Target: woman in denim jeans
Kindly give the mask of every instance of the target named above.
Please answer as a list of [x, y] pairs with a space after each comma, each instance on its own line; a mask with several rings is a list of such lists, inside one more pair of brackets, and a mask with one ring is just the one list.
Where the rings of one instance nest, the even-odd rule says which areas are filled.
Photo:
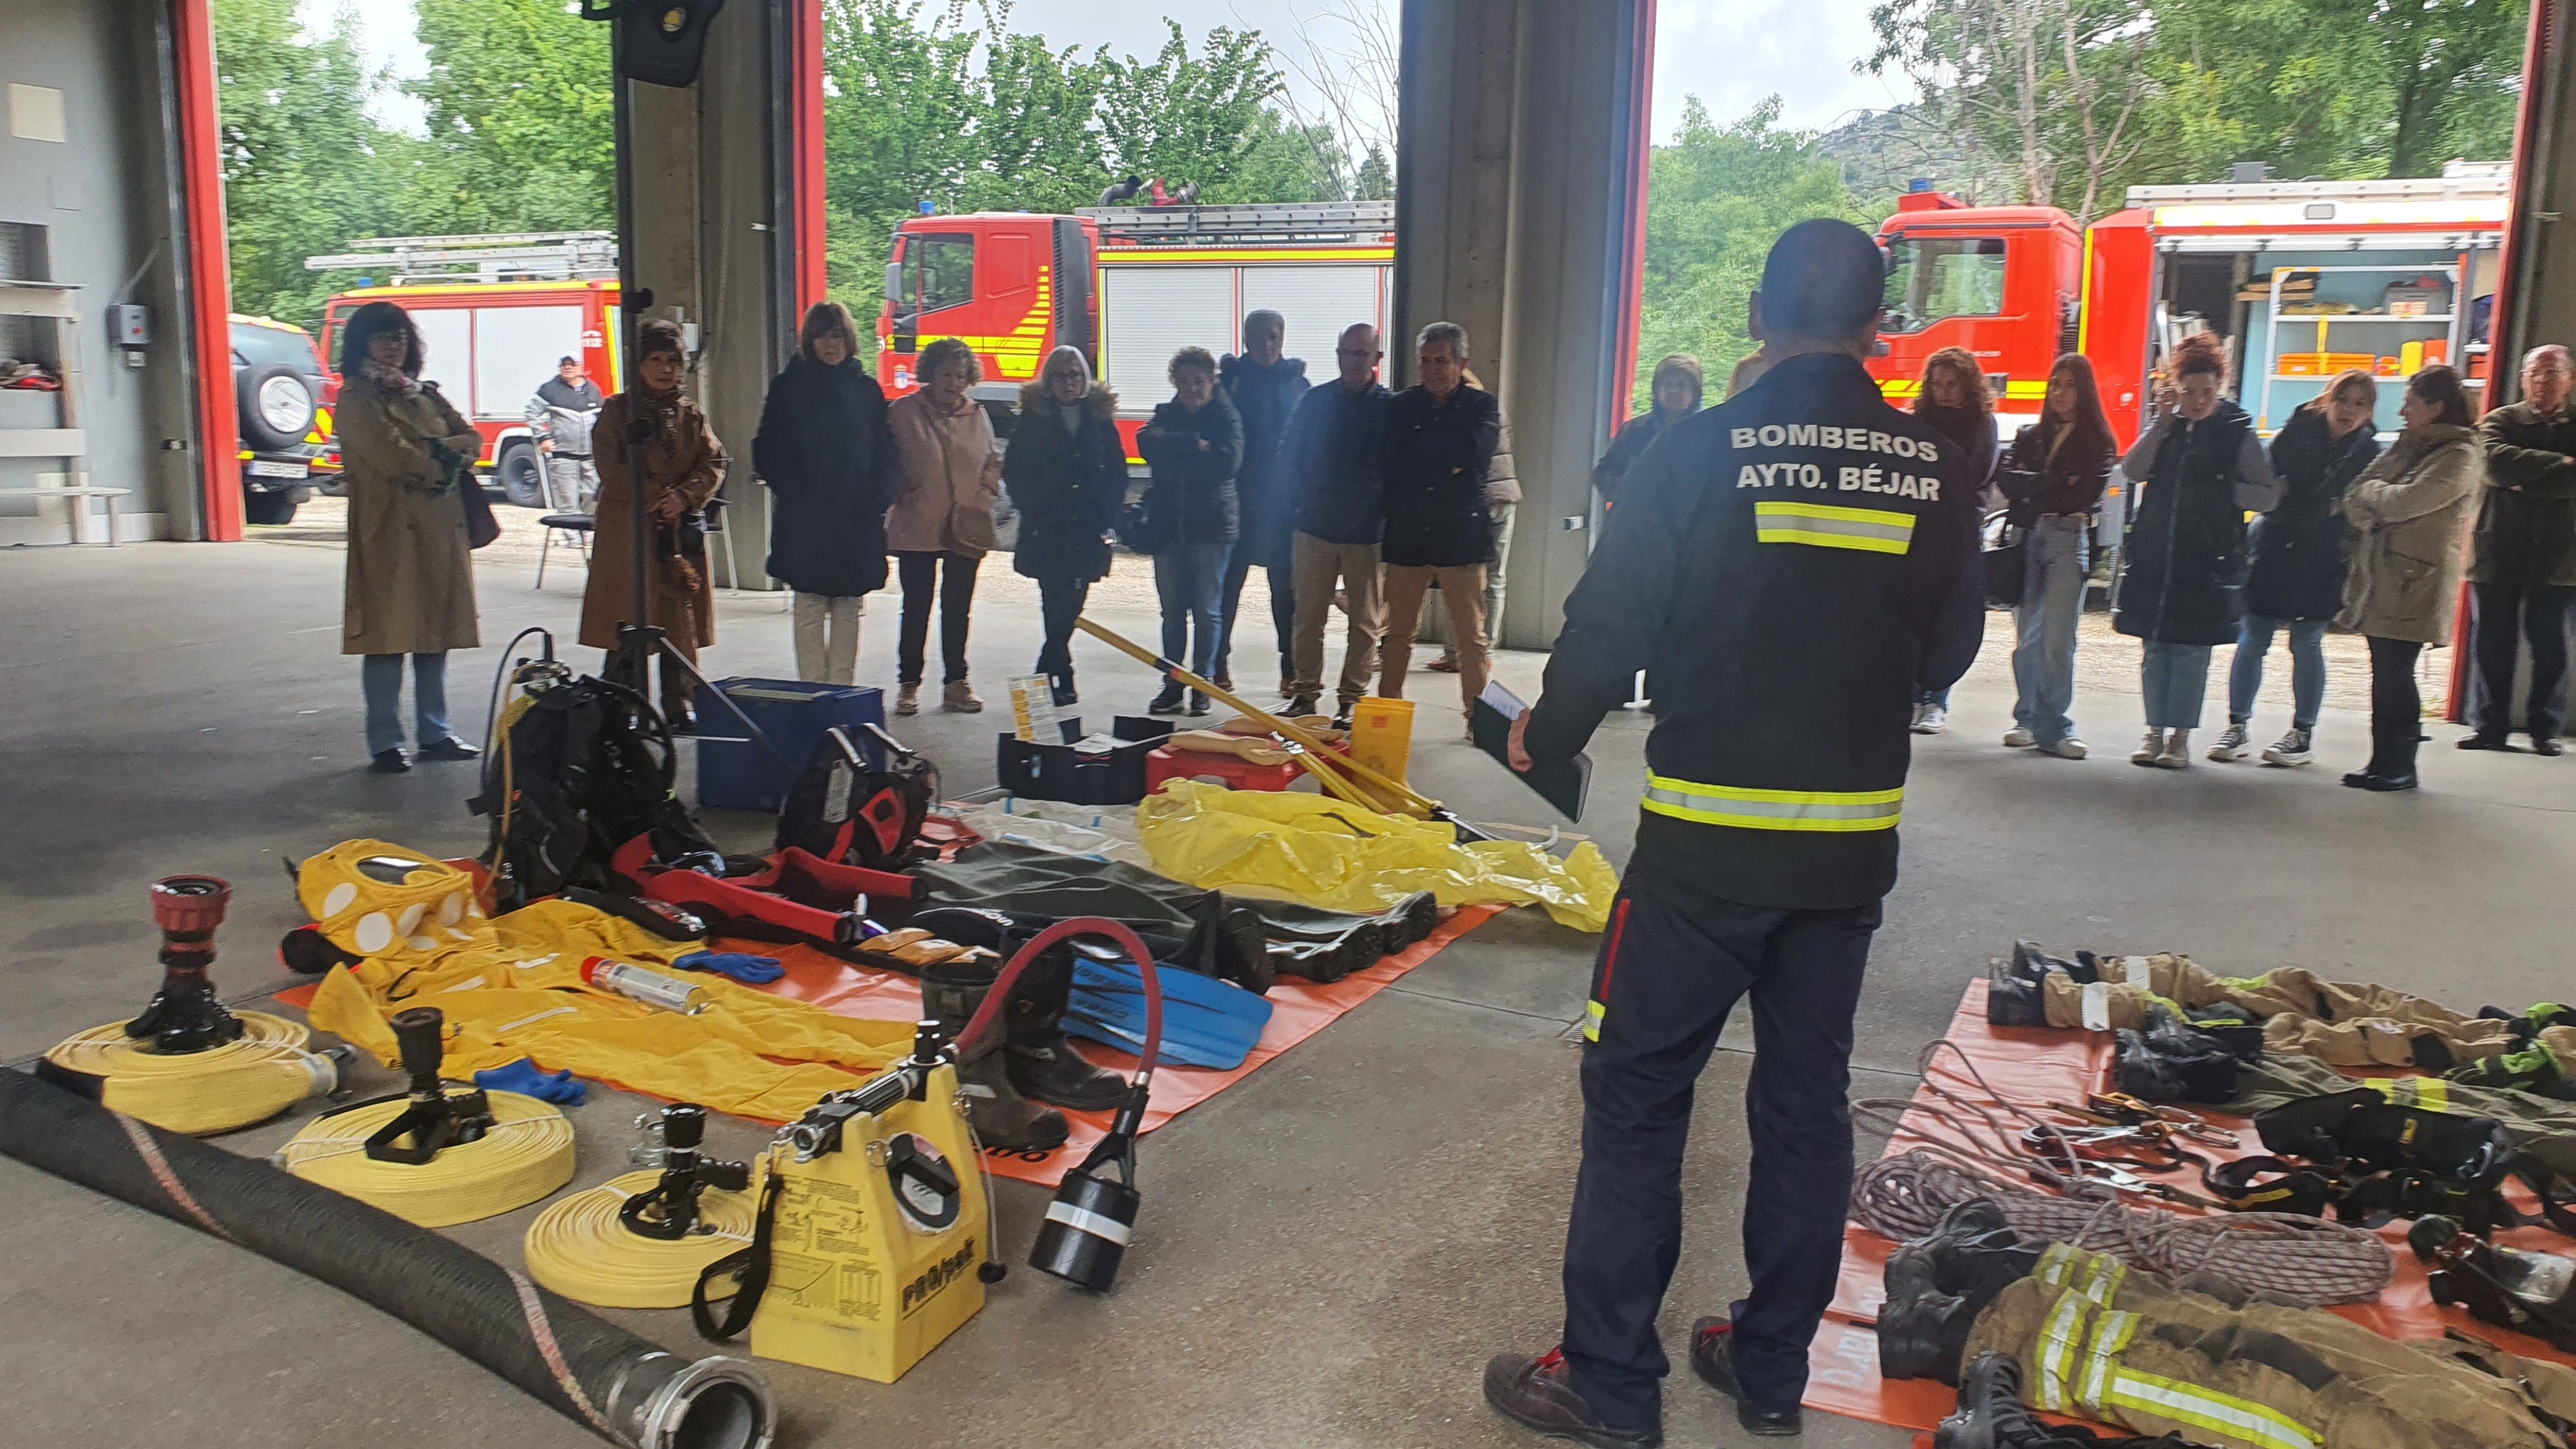
[[[1241, 417], [1217, 385], [1218, 363], [1204, 348], [1188, 347], [1174, 355], [1167, 371], [1176, 391], [1173, 400], [1160, 405], [1138, 437], [1139, 450], [1151, 468], [1152, 484], [1144, 500], [1162, 618], [1163, 656], [1205, 679], [1213, 675], [1222, 615], [1222, 582], [1227, 561], [1240, 529], [1236, 481], [1244, 450]], [[1177, 715], [1184, 709], [1184, 686], [1169, 679], [1148, 708], [1152, 715]], [[1210, 697], [1191, 690], [1186, 709], [1194, 717], [1210, 713]]]
[[[1997, 461], [1997, 438], [1992, 399], [1975, 355], [1962, 347], [1943, 347], [1926, 360], [1912, 411], [1960, 448], [1966, 456], [1965, 473], [1974, 479], [1976, 492], [1983, 493]], [[1918, 693], [1911, 726], [1914, 734], [1939, 734], [1946, 728], [1949, 689]]]
[[2341, 374], [2322, 395], [2299, 408], [2271, 443], [2269, 459], [2285, 490], [2281, 503], [2259, 520], [2251, 545], [2244, 615], [2230, 673], [2230, 725], [2206, 753], [2213, 762], [2239, 760], [2249, 751], [2249, 730], [2272, 637], [2286, 626], [2292, 662], [2294, 709], [2292, 728], [2260, 756], [2270, 766], [2300, 766], [2311, 759], [2311, 734], [2322, 705], [2327, 673], [2321, 639], [2327, 624], [2343, 606], [2348, 526], [2340, 505], [2346, 489], [2380, 453], [2373, 422], [2378, 394], [2371, 374], [2354, 369]]
[[2070, 719], [2077, 628], [2089, 565], [2088, 534], [2117, 451], [2090, 361], [2079, 354], [2060, 356], [2050, 370], [2041, 421], [2022, 428], [1998, 469], [1997, 484], [2010, 501], [2010, 524], [2024, 535], [2024, 588], [2015, 612], [2017, 641], [2012, 660], [2017, 690], [2014, 727], [2003, 737], [2006, 747], [2031, 748], [2066, 759], [2084, 759], [2088, 751]]

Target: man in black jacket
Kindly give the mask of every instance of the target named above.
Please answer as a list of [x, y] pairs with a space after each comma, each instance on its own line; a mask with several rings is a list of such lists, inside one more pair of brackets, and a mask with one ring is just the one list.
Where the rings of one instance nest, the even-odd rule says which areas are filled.
[[1385, 441], [1385, 597], [1388, 625], [1380, 660], [1379, 696], [1401, 699], [1427, 590], [1440, 587], [1455, 641], [1463, 714], [1470, 713], [1490, 673], [1484, 606], [1487, 568], [1496, 560], [1486, 476], [1500, 443], [1502, 420], [1497, 399], [1465, 380], [1469, 339], [1456, 323], [1439, 321], [1425, 326], [1417, 340], [1417, 385], [1396, 395], [1388, 406]]
[[1369, 687], [1384, 626], [1380, 564], [1384, 519], [1382, 442], [1385, 413], [1393, 394], [1376, 380], [1382, 354], [1376, 328], [1357, 322], [1341, 332], [1336, 349], [1338, 381], [1309, 389], [1297, 402], [1283, 439], [1280, 478], [1295, 529], [1291, 547], [1294, 598], [1292, 716], [1314, 712], [1321, 694], [1325, 628], [1336, 587], [1342, 590], [1349, 623], [1347, 648], [1338, 686], [1338, 717], [1347, 718]]
[[2550, 344], [2533, 349], [2522, 366], [2523, 401], [2490, 411], [2478, 426], [2489, 468], [2472, 537], [2470, 579], [2475, 607], [2474, 644], [2484, 701], [2476, 732], [2458, 741], [2460, 749], [2509, 749], [2518, 635], [2527, 641], [2532, 662], [2524, 718], [2537, 753], [2554, 756], [2563, 752], [2558, 736], [2565, 714], [2568, 612], [2576, 593], [2576, 415], [2568, 405], [2576, 377], [2567, 348]]
[[1643, 667], [1659, 681], [1638, 841], [1597, 960], [1585, 1027], [1583, 1152], [1564, 1261], [1565, 1321], [1560, 1347], [1543, 1356], [1500, 1355], [1487, 1366], [1484, 1391], [1499, 1410], [1540, 1431], [1604, 1446], [1660, 1443], [1660, 1380], [1667, 1366], [1654, 1326], [1681, 1242], [1680, 1172], [1694, 1085], [1734, 1004], [1752, 998], [1756, 1060], [1746, 1097], [1752, 1146], [1743, 1235], [1751, 1292], [1725, 1316], [1701, 1319], [1692, 1331], [1693, 1368], [1737, 1401], [1739, 1422], [1756, 1434], [1797, 1433], [1810, 1342], [1835, 1288], [1853, 1160], [1847, 1088], [1854, 1015], [1882, 897], [1894, 882], [1913, 699], [1954, 682], [1972, 660], [1983, 629], [1976, 500], [1959, 451], [1929, 426], [1888, 406], [1862, 365], [1876, 334], [1885, 264], [1869, 235], [1839, 220], [1794, 225], [1772, 248], [1751, 306], [1774, 361], [1759, 383], [1720, 407], [1676, 422], [1646, 452], [1623, 486], [1618, 516], [1569, 599], [1540, 700], [1513, 725], [1514, 766], [1572, 757]]
[[1238, 537], [1224, 577], [1215, 682], [1231, 691], [1230, 661], [1242, 590], [1252, 567], [1258, 563], [1266, 572], [1283, 697], [1293, 694], [1294, 607], [1290, 542], [1294, 525], [1281, 471], [1283, 433], [1297, 403], [1310, 388], [1303, 359], [1284, 357], [1285, 319], [1277, 312], [1264, 309], [1247, 314], [1242, 323], [1243, 353], [1220, 359], [1219, 383], [1243, 420], [1244, 456], [1237, 482], [1240, 522]]

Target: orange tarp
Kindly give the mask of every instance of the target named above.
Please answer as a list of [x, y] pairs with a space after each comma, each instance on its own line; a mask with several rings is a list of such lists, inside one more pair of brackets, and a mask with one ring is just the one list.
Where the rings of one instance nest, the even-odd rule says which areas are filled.
[[[1887, 1381], [1879, 1377], [1874, 1324], [1881, 1301], [1884, 1262], [1895, 1245], [1855, 1223], [1846, 1223], [1841, 1284], [1811, 1350], [1811, 1372], [1805, 1406], [1893, 1426], [1927, 1431], [1956, 1406], [1955, 1392], [1933, 1380]], [[2034, 1110], [2050, 1102], [2081, 1103], [2087, 1093], [2109, 1089], [2115, 1042], [2109, 1033], [1990, 1026], [1985, 1017], [1986, 982], [1971, 982], [1947, 1032], [1998, 1094]], [[2432, 1303], [2425, 1270], [2405, 1247], [2406, 1220], [2380, 1229], [2396, 1253], [2396, 1278], [2377, 1302], [2329, 1309], [2392, 1338], [2437, 1338], [2454, 1327], [2521, 1355], [2575, 1364], [2576, 1360], [2541, 1341], [2476, 1321], [2462, 1309]], [[1893, 1157], [1933, 1139], [1958, 1144], [1962, 1139], [1920, 1111], [1912, 1111], [1885, 1153]], [[2568, 1241], [2544, 1227], [2525, 1227], [2498, 1234], [2499, 1243], [2546, 1252], [2567, 1253]], [[1931, 1073], [1942, 1085], [1974, 1102], [1985, 1096], [1947, 1054], [1932, 1063]], [[2264, 1152], [2249, 1120], [2206, 1114], [2213, 1125], [2238, 1131], [2246, 1153]], [[2181, 1189], [2203, 1191], [2191, 1168], [2158, 1175]], [[1936, 1101], [1918, 1088], [1917, 1104]], [[1975, 1145], [1991, 1152], [1996, 1144], [1980, 1140]]]
[[[1328, 985], [1282, 977], [1267, 995], [1273, 1014], [1243, 1066], [1227, 1071], [1166, 1065], [1157, 1070], [1143, 1130], [1148, 1132], [1237, 1082], [1267, 1062], [1307, 1039], [1503, 909], [1493, 905], [1461, 906], [1424, 941]], [[709, 948], [776, 957], [787, 969], [787, 976], [764, 989], [851, 1018], [910, 1021], [920, 1018], [918, 983], [895, 973], [856, 967], [812, 948], [720, 939], [708, 942]], [[987, 1148], [985, 1162], [992, 1173], [1052, 1187], [1106, 1135], [1112, 1114], [1068, 1112], [1070, 1139], [1049, 1153], [1023, 1153]], [[1099, 1065], [1124, 1072], [1133, 1069], [1136, 1058], [1094, 1043], [1081, 1042], [1081, 1052]], [[300, 1009], [311, 1000], [314, 987], [300, 986], [278, 994], [277, 1001]]]

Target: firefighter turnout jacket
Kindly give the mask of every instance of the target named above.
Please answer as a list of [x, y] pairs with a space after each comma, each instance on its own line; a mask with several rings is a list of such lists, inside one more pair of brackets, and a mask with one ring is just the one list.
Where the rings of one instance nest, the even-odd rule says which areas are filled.
[[1539, 761], [1570, 758], [1645, 669], [1656, 707], [1631, 881], [1684, 901], [1707, 895], [1773, 909], [1845, 909], [1878, 900], [1894, 884], [1914, 700], [1951, 684], [1973, 660], [1983, 629], [1976, 500], [1963, 453], [1929, 426], [1889, 406], [1858, 360], [1838, 353], [1787, 357], [1730, 402], [1673, 423], [1639, 460], [1622, 487], [1617, 528], [1606, 530], [1573, 594], [1524, 741]]

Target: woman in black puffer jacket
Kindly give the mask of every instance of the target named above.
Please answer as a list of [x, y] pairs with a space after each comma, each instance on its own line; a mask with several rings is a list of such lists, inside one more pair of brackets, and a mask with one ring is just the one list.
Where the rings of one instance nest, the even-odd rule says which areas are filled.
[[2246, 561], [2245, 511], [2269, 511], [2280, 493], [2249, 413], [2222, 394], [2228, 369], [2221, 340], [2205, 332], [2184, 339], [2171, 364], [2174, 381], [2159, 394], [2154, 420], [2122, 462], [2134, 498], [2124, 533], [2125, 570], [2119, 584], [2113, 623], [2116, 631], [2143, 640], [2141, 679], [2148, 729], [2133, 764], [2179, 770], [2189, 766], [2190, 733], [2199, 721], [2213, 647], [2237, 638]]
[[[1174, 400], [1160, 405], [1138, 437], [1138, 449], [1151, 467], [1153, 483], [1145, 500], [1145, 532], [1153, 557], [1162, 617], [1162, 654], [1204, 679], [1212, 677], [1221, 622], [1223, 574], [1240, 526], [1236, 481], [1243, 455], [1243, 430], [1239, 414], [1217, 385], [1217, 361], [1205, 349], [1189, 346], [1175, 355], [1167, 370], [1176, 390]], [[1169, 680], [1149, 707], [1150, 714], [1171, 715], [1182, 711], [1183, 687]], [[1187, 710], [1194, 716], [1211, 712], [1209, 697], [1191, 691]]]
[[1020, 517], [1013, 569], [1039, 583], [1044, 638], [1035, 668], [1050, 678], [1057, 705], [1077, 703], [1070, 640], [1092, 583], [1108, 574], [1112, 556], [1105, 536], [1123, 505], [1127, 482], [1125, 451], [1115, 425], [1116, 393], [1092, 381], [1086, 360], [1078, 349], [1061, 345], [1050, 354], [1038, 378], [1022, 388], [1020, 422], [1004, 460], [1002, 483]]
[[2294, 713], [2291, 731], [2261, 753], [2265, 764], [2296, 766], [2309, 762], [2311, 733], [2322, 705], [2327, 673], [2321, 637], [2342, 606], [2349, 525], [2339, 504], [2345, 492], [2380, 452], [2373, 425], [2378, 392], [2371, 374], [2353, 369], [2340, 375], [2323, 395], [2300, 407], [2272, 442], [2269, 460], [2285, 491], [2281, 502], [2254, 525], [2241, 629], [2230, 672], [2230, 726], [2208, 752], [2211, 760], [2239, 760], [2249, 749], [2249, 729], [2272, 637], [2286, 625], [2293, 669]]

